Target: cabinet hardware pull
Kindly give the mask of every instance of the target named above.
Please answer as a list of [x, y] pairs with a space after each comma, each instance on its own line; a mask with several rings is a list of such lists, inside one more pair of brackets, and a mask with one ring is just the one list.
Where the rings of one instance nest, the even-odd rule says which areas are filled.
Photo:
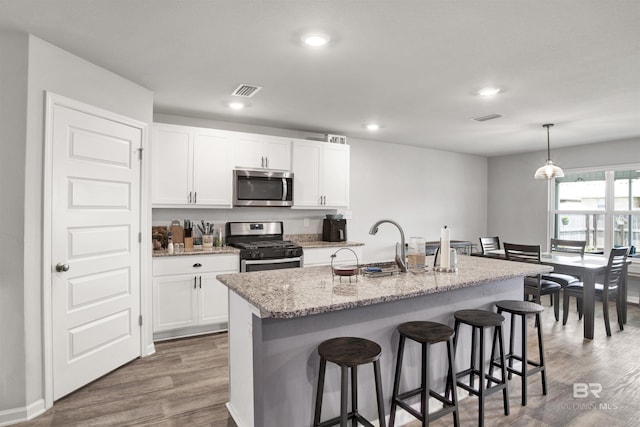
[[264, 157], [261, 157], [261, 167], [264, 168]]
[[269, 168], [269, 161], [268, 157], [265, 157], [266, 163], [266, 168]]
[[202, 286], [202, 278], [203, 277], [199, 276], [199, 287], [201, 290]]
[[194, 204], [198, 203], [197, 202], [197, 192], [194, 192]]
[[191, 204], [192, 198], [192, 192], [189, 192], [188, 201], [189, 204]]
[[197, 263], [193, 264], [193, 267], [198, 268], [198, 267], [202, 267], [202, 264], [200, 263]]
[[194, 289], [197, 289], [197, 276], [194, 276]]

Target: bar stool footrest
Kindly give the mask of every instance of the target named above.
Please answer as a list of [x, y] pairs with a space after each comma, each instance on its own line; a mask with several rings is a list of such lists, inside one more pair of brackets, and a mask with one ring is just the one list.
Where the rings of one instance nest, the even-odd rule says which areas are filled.
[[[361, 424], [367, 427], [376, 427], [361, 415], [359, 413], [349, 412], [347, 418], [347, 420], [355, 419]], [[327, 420], [320, 423], [317, 427], [328, 427], [340, 424], [341, 418], [340, 416]]]
[[[487, 396], [502, 390], [507, 387], [507, 383], [492, 377], [491, 378], [487, 375], [484, 380], [491, 379], [492, 382], [496, 382], [498, 384], [490, 386], [484, 389], [484, 395]], [[461, 382], [457, 382], [457, 386], [474, 395], [479, 397], [479, 390], [471, 387], [468, 385]]]
[[[456, 410], [455, 404], [450, 400], [432, 390], [429, 390], [430, 396], [436, 399], [444, 405], [444, 407], [428, 414], [428, 420], [433, 421]], [[402, 400], [420, 394], [421, 390], [420, 388], [403, 393], [395, 398], [396, 405], [408, 412], [420, 421], [424, 421], [424, 416], [408, 403]]]

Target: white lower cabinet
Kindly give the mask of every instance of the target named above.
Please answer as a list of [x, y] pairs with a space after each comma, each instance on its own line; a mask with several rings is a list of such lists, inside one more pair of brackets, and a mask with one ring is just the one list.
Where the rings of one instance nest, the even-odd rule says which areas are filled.
[[356, 257], [358, 262], [362, 263], [362, 246], [338, 246], [334, 247], [312, 248], [304, 248], [304, 266], [307, 267], [322, 265], [331, 265], [332, 260], [331, 255], [335, 253], [334, 264], [341, 265], [351, 264], [356, 265]]
[[159, 257], [153, 259], [153, 327], [155, 339], [170, 338], [227, 329], [228, 315], [228, 289], [216, 279], [217, 274], [238, 273], [239, 258], [237, 254], [220, 254], [218, 255]]

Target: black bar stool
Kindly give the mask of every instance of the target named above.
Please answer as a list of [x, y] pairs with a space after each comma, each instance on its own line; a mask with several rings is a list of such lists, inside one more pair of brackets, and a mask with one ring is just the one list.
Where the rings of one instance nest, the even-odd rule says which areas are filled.
[[[389, 427], [393, 427], [395, 423], [395, 415], [397, 406], [399, 406], [421, 421], [423, 426], [427, 426], [429, 422], [453, 412], [454, 426], [459, 426], [457, 393], [454, 386], [451, 400], [431, 390], [428, 371], [430, 345], [446, 341], [449, 367], [447, 378], [448, 385], [452, 388], [455, 375], [453, 337], [455, 331], [446, 325], [438, 323], [425, 321], [414, 321], [400, 324], [398, 328], [399, 336], [398, 352], [389, 423]], [[420, 387], [399, 394], [399, 387], [405, 342], [407, 338], [421, 344], [422, 348], [421, 383]], [[429, 396], [433, 397], [443, 403], [443, 408], [429, 415]], [[405, 400], [419, 394], [421, 395], [420, 413], [408, 404]]]
[[[543, 395], [547, 395], [546, 372], [544, 361], [544, 352], [541, 323], [541, 314], [544, 309], [541, 305], [532, 302], [515, 300], [503, 300], [496, 302], [498, 314], [506, 312], [511, 314], [511, 326], [509, 351], [505, 358], [508, 362], [508, 378], [511, 379], [513, 374], [519, 375], [522, 379], [522, 406], [526, 406], [527, 402], [527, 380], [528, 376], [541, 372], [541, 376]], [[537, 327], [539, 358], [539, 363], [528, 359], [527, 350], [527, 315], [535, 315], [535, 323]], [[522, 335], [521, 352], [520, 357], [514, 353], [514, 346], [515, 316], [517, 315], [521, 316], [521, 331]], [[494, 360], [494, 354], [492, 350], [490, 373], [492, 372], [494, 366], [500, 366], [500, 362]], [[513, 359], [522, 362], [522, 367], [520, 371], [513, 368]]]
[[[469, 309], [454, 312], [455, 326], [454, 348], [458, 348], [459, 329], [462, 323], [472, 327], [471, 361], [469, 368], [456, 374], [456, 385], [479, 398], [479, 416], [478, 427], [484, 426], [484, 404], [486, 396], [499, 391], [503, 391], [503, 403], [505, 416], [509, 414], [508, 388], [502, 328], [502, 324], [505, 320], [503, 316], [494, 312], [485, 310]], [[502, 362], [500, 379], [493, 377], [491, 372], [485, 372], [485, 328], [493, 328], [494, 338], [494, 344], [497, 338], [499, 345], [500, 358]], [[479, 334], [479, 366], [476, 365], [476, 330]], [[469, 376], [469, 381], [468, 385], [457, 379]], [[474, 376], [479, 378], [477, 391], [474, 386]], [[450, 387], [447, 387], [446, 395], [449, 396]], [[485, 378], [488, 386], [484, 387]], [[492, 381], [495, 385], [489, 386]]]
[[[374, 426], [358, 412], [357, 399], [357, 367], [362, 364], [373, 363], [377, 400], [379, 427], [385, 427], [384, 407], [380, 375], [379, 359], [381, 352], [381, 347], [373, 341], [361, 338], [351, 337], [339, 337], [324, 341], [318, 347], [318, 352], [320, 356], [320, 365], [314, 419], [314, 427], [321, 427], [330, 426], [338, 424], [342, 427], [346, 427], [349, 419], [353, 420], [353, 426], [358, 422], [366, 426], [372, 427]], [[341, 370], [341, 393], [340, 416], [331, 419], [320, 423], [326, 366], [327, 361], [332, 362], [340, 366]], [[351, 367], [351, 413], [347, 409], [348, 379], [348, 371]]]

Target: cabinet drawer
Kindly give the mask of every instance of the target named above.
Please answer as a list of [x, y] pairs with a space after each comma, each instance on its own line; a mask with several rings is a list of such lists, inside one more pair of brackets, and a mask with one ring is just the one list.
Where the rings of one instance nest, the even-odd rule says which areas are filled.
[[[321, 248], [304, 248], [304, 266], [330, 265], [332, 260], [331, 255], [332, 255], [342, 248], [338, 246], [337, 247]], [[356, 264], [356, 256], [359, 263], [362, 262], [362, 246], [352, 246], [347, 248], [351, 250], [356, 254], [355, 256], [350, 250], [344, 250], [337, 253], [335, 261], [341, 264], [348, 263]]]
[[191, 256], [161, 257], [154, 258], [152, 264], [153, 276], [158, 276], [180, 274], [239, 271], [239, 256], [236, 254], [217, 254], [215, 255]]

